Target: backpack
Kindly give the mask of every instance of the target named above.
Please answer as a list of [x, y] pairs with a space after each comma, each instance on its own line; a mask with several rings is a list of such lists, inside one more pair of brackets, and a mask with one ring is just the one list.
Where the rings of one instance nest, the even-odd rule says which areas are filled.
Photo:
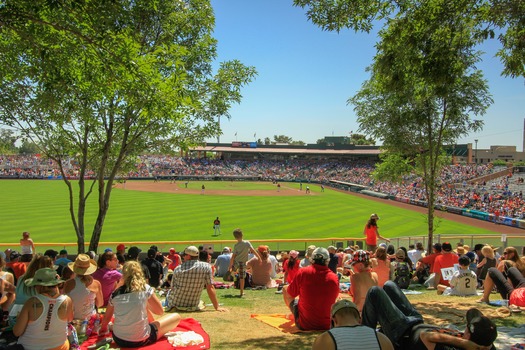
[[407, 289], [410, 284], [411, 278], [411, 273], [410, 268], [407, 263], [403, 262], [398, 262], [394, 272], [395, 279], [394, 277], [394, 283], [400, 287], [402, 289]]
[[[246, 272], [246, 274], [244, 288], [250, 288], [252, 287], [251, 280], [251, 274], [248, 272]], [[240, 289], [240, 285], [239, 276], [238, 274], [235, 274], [234, 283], [234, 288], [239, 289]]]

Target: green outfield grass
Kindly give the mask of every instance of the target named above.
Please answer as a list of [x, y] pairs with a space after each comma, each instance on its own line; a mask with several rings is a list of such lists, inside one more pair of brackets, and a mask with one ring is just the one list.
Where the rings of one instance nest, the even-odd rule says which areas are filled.
[[[362, 237], [363, 227], [371, 212], [377, 212], [381, 218], [379, 224], [382, 235], [389, 237], [423, 235], [427, 233], [425, 218], [422, 214], [388, 205], [388, 201], [381, 203], [328, 189], [322, 194], [318, 185], [309, 185], [314, 195], [288, 196], [231, 196], [183, 194], [179, 192], [169, 193], [159, 193], [114, 189], [101, 241], [171, 241], [214, 240], [212, 226], [213, 219], [218, 215], [222, 222], [222, 239], [231, 239], [231, 232], [237, 227], [243, 228], [247, 239], [277, 239], [290, 238], [304, 239], [338, 237]], [[0, 180], [0, 187], [0, 243], [18, 242], [23, 231], [30, 231], [35, 242], [76, 242], [68, 210], [68, 193], [64, 182], [56, 180]], [[270, 183], [232, 182], [197, 182], [189, 183], [190, 188], [198, 189], [204, 183], [207, 190], [213, 189], [258, 190], [264, 189], [275, 192], [277, 188]], [[496, 234], [498, 233], [445, 220], [439, 220], [436, 234]], [[95, 192], [90, 199], [86, 223], [86, 232], [91, 232], [96, 212]], [[283, 183], [283, 187], [300, 188], [298, 183]], [[185, 187], [181, 182], [174, 186]]]

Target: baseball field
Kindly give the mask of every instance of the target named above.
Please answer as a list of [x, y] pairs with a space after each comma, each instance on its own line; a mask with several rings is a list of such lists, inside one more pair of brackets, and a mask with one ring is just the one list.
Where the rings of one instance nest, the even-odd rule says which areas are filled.
[[[129, 181], [114, 187], [109, 210], [100, 242], [208, 241], [233, 239], [231, 233], [237, 227], [242, 228], [247, 239], [301, 239], [362, 237], [363, 227], [372, 212], [380, 215], [379, 227], [381, 235], [389, 237], [425, 235], [427, 231], [424, 210], [408, 206], [400, 207], [392, 202], [337, 191], [327, 187], [323, 193], [319, 185], [302, 183], [302, 191], [299, 183], [281, 183], [280, 188], [270, 182], [216, 181], [177, 182]], [[29, 231], [35, 243], [76, 243], [76, 238], [70, 219], [67, 187], [61, 180], [0, 180], [0, 191], [2, 198], [0, 205], [0, 243], [17, 243], [23, 231]], [[482, 234], [498, 234], [502, 227], [491, 224], [484, 227], [446, 218], [438, 213], [436, 233], [461, 235]], [[96, 215], [96, 187], [89, 200], [86, 215], [86, 232], [91, 232]], [[218, 216], [221, 221], [222, 236], [213, 237], [213, 220]], [[312, 193], [306, 194], [306, 185]]]

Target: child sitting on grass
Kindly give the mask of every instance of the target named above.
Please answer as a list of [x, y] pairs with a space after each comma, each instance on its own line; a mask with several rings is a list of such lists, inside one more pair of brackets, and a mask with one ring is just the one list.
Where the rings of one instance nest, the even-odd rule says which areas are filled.
[[469, 257], [464, 255], [459, 258], [459, 262], [460, 268], [458, 271], [455, 271], [449, 283], [450, 287], [440, 284], [438, 284], [437, 289], [437, 294], [460, 296], [466, 296], [477, 295], [476, 286], [477, 288], [477, 277], [475, 273], [469, 269], [470, 261]]

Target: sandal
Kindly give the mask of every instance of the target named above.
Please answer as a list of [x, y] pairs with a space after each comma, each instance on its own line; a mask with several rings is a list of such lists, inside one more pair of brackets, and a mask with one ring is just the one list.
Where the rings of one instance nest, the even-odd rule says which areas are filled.
[[522, 309], [518, 306], [514, 305], [510, 305], [512, 306], [509, 306], [509, 309], [511, 313], [521, 313], [522, 311]]

